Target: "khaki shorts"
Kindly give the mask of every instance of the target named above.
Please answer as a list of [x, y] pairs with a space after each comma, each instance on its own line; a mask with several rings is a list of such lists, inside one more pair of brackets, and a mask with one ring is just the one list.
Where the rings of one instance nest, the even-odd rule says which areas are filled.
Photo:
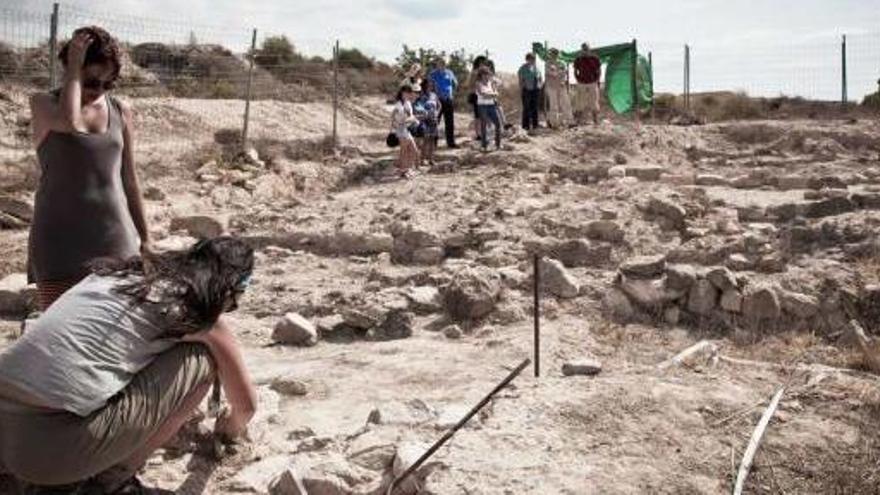
[[73, 483], [89, 478], [127, 459], [153, 435], [171, 414], [178, 410], [189, 395], [202, 385], [209, 386], [214, 376], [214, 363], [207, 348], [200, 344], [179, 344], [160, 355], [134, 378], [125, 389], [109, 400], [105, 406], [85, 418], [68, 412], [47, 412], [5, 403], [0, 411], [0, 470], [27, 482], [40, 485], [59, 485]]
[[578, 84], [573, 86], [574, 90], [574, 109], [575, 113], [596, 112], [600, 112], [600, 101], [599, 86], [597, 82], [592, 84]]

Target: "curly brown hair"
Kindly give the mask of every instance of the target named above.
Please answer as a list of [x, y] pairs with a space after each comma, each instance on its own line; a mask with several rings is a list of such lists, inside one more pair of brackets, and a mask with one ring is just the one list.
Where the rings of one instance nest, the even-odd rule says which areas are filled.
[[[87, 33], [92, 37], [93, 41], [86, 51], [84, 66], [95, 64], [111, 64], [113, 68], [113, 80], [118, 79], [121, 71], [121, 50], [119, 45], [115, 38], [110, 35], [105, 29], [97, 26], [87, 26], [76, 29], [72, 35], [75, 36], [81, 33]], [[65, 69], [67, 69], [67, 59], [70, 41], [67, 41], [60, 51], [58, 57]]]

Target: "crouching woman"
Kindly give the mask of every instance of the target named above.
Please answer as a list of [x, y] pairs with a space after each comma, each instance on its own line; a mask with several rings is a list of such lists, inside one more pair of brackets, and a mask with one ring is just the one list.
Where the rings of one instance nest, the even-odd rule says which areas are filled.
[[152, 452], [168, 441], [191, 415], [218, 376], [231, 407], [216, 423], [216, 434], [229, 438], [242, 434], [255, 411], [255, 391], [243, 363], [238, 344], [220, 314], [234, 310], [253, 269], [253, 251], [242, 242], [229, 236], [201, 241], [188, 250], [152, 255], [146, 264], [138, 260], [101, 262], [94, 272], [58, 299], [23, 337], [0, 354], [0, 470], [27, 484], [88, 493], [140, 493], [141, 485], [135, 476]]

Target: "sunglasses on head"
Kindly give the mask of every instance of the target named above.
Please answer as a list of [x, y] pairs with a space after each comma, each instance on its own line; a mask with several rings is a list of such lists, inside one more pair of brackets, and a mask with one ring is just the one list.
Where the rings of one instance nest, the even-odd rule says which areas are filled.
[[82, 81], [82, 86], [84, 89], [95, 90], [109, 90], [115, 87], [115, 80], [106, 81], [96, 78], [89, 78]]

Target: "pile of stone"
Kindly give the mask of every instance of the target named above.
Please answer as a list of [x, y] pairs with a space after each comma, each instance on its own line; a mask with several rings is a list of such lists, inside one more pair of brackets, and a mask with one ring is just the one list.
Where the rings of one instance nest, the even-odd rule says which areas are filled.
[[10, 196], [0, 196], [0, 229], [24, 229], [29, 226], [33, 218], [33, 205], [28, 201]]
[[668, 324], [718, 322], [730, 328], [744, 326], [766, 328], [812, 328], [829, 330], [840, 323], [840, 303], [823, 298], [822, 303], [817, 296], [790, 291], [769, 280], [759, 280], [755, 273], [735, 272], [724, 266], [701, 266], [685, 264], [669, 264], [663, 255], [633, 257], [620, 265], [614, 287], [604, 297], [604, 307], [609, 315], [619, 320], [662, 319]]

